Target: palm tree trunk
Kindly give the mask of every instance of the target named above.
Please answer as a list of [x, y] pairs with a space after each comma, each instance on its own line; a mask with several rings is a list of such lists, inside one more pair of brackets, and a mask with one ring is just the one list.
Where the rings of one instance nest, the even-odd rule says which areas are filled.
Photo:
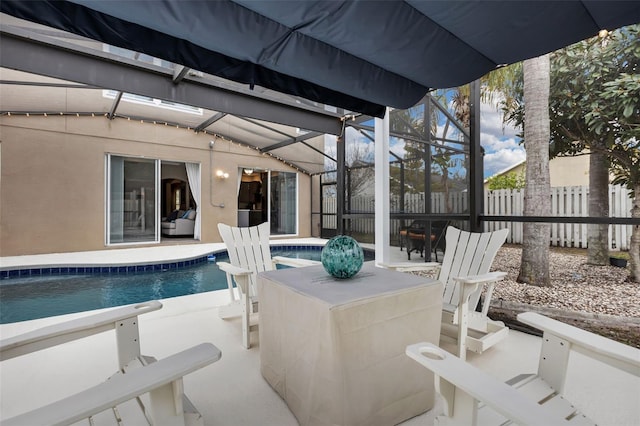
[[[549, 161], [549, 145], [550, 135], [549, 112], [549, 99], [550, 71], [549, 55], [542, 56], [524, 61], [524, 89], [525, 115], [524, 136], [526, 152], [526, 178], [524, 202], [524, 214], [529, 216], [551, 216]], [[539, 286], [550, 286], [549, 262], [550, 224], [538, 223], [525, 223], [523, 227], [523, 248], [521, 266], [517, 281]]]
[[[609, 163], [606, 148], [592, 144], [590, 156], [589, 175], [589, 215], [593, 217], [609, 217]], [[588, 256], [587, 263], [595, 265], [609, 265], [608, 237], [608, 224], [589, 224], [587, 229], [588, 251]]]

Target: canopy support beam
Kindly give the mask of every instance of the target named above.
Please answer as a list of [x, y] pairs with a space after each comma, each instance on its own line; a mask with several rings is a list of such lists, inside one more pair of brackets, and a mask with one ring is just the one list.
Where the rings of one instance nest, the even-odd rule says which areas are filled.
[[390, 262], [390, 208], [389, 204], [390, 196], [390, 183], [389, 160], [388, 155], [390, 148], [389, 127], [390, 129], [388, 108], [385, 117], [381, 119], [375, 118], [375, 201], [375, 260], [377, 264]]
[[482, 232], [483, 199], [484, 189], [483, 184], [484, 180], [483, 175], [483, 151], [480, 141], [480, 80], [470, 83], [470, 150], [469, 155], [470, 159], [469, 188], [469, 194], [470, 232]]
[[37, 36], [18, 29], [1, 26], [2, 48], [0, 52], [0, 61], [3, 67], [59, 79], [175, 102], [227, 113], [335, 135], [341, 134], [342, 124], [340, 117], [323, 112], [306, 109], [269, 99], [263, 95], [258, 97], [254, 92], [246, 93], [218, 87], [204, 79], [198, 79], [185, 76], [177, 86], [174, 82], [173, 72], [158, 66], [115, 57], [114, 55], [59, 41], [54, 45]]

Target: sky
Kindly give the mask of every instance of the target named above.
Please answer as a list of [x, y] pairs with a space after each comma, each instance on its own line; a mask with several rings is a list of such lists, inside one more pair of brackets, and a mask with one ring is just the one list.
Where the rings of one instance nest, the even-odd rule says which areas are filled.
[[495, 106], [483, 103], [481, 106], [481, 145], [485, 149], [484, 166], [484, 177], [486, 178], [496, 173], [525, 160], [525, 151], [523, 146], [519, 144], [520, 139], [515, 135], [519, 132], [511, 126], [503, 126], [502, 121], [501, 113], [497, 111]]

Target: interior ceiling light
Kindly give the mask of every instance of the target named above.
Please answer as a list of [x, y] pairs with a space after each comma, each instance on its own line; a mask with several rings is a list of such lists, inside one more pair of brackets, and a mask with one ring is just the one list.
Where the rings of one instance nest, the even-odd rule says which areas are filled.
[[245, 174], [250, 175], [252, 174], [254, 170], [250, 168], [249, 169], [245, 168], [244, 170]]

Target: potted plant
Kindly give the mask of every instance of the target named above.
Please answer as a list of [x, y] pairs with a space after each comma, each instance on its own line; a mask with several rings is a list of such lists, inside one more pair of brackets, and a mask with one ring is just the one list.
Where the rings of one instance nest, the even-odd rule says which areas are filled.
[[610, 265], [619, 267], [623, 267], [623, 268], [627, 266], [628, 256], [628, 254], [624, 252], [612, 252], [609, 257], [610, 261]]

